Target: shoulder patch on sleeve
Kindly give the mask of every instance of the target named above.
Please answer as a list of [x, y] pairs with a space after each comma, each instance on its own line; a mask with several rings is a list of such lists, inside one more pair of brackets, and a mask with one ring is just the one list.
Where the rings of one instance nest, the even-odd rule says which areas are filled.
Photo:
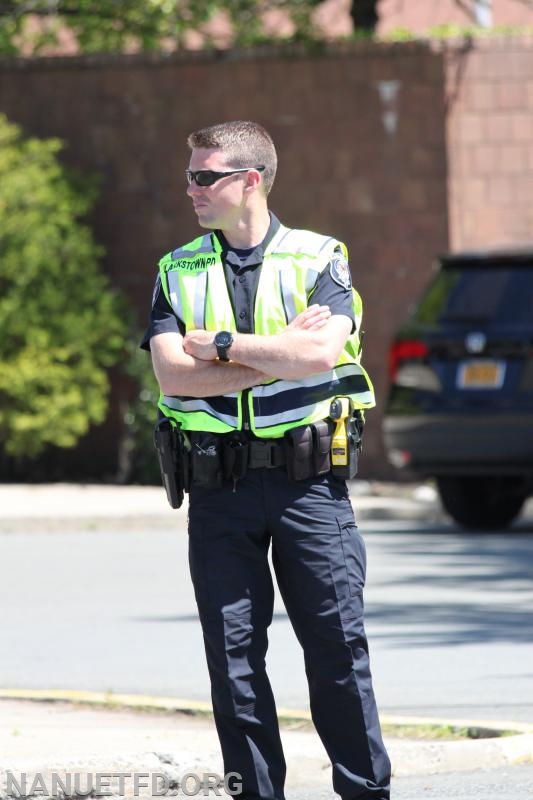
[[330, 274], [333, 280], [339, 285], [348, 290], [352, 287], [351, 279], [351, 275], [348, 263], [343, 254], [336, 252], [335, 251], [330, 262]]

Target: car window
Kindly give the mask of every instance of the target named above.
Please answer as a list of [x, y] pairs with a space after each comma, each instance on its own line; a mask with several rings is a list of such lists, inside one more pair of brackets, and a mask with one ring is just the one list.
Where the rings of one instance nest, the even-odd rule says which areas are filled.
[[533, 269], [494, 267], [460, 267], [446, 266], [437, 275], [420, 302], [414, 316], [417, 321], [426, 324], [450, 321], [491, 321], [533, 325]]

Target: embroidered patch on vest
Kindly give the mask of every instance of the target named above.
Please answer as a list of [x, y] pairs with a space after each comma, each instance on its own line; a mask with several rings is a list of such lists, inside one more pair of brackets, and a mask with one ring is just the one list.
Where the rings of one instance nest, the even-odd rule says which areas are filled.
[[351, 276], [349, 266], [347, 261], [343, 255], [335, 252], [330, 263], [330, 273], [333, 280], [339, 285], [347, 290], [351, 288]]

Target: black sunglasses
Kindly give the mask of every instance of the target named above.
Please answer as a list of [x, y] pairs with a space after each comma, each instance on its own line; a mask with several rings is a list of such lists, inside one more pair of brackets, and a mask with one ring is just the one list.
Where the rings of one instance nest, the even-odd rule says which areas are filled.
[[254, 169], [260, 172], [264, 171], [265, 166], [261, 165], [256, 167], [236, 169], [228, 171], [220, 172], [209, 170], [201, 170], [197, 171], [185, 170], [186, 177], [189, 184], [194, 180], [197, 185], [203, 187], [211, 186], [223, 177], [238, 173], [243, 173]]

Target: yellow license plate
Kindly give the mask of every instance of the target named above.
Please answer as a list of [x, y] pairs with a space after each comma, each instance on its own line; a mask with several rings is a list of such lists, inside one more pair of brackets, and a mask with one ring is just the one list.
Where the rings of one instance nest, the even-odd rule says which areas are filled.
[[496, 360], [471, 360], [473, 361], [462, 362], [459, 366], [457, 378], [457, 384], [459, 388], [474, 389], [499, 389], [503, 384], [505, 373], [505, 362]]

